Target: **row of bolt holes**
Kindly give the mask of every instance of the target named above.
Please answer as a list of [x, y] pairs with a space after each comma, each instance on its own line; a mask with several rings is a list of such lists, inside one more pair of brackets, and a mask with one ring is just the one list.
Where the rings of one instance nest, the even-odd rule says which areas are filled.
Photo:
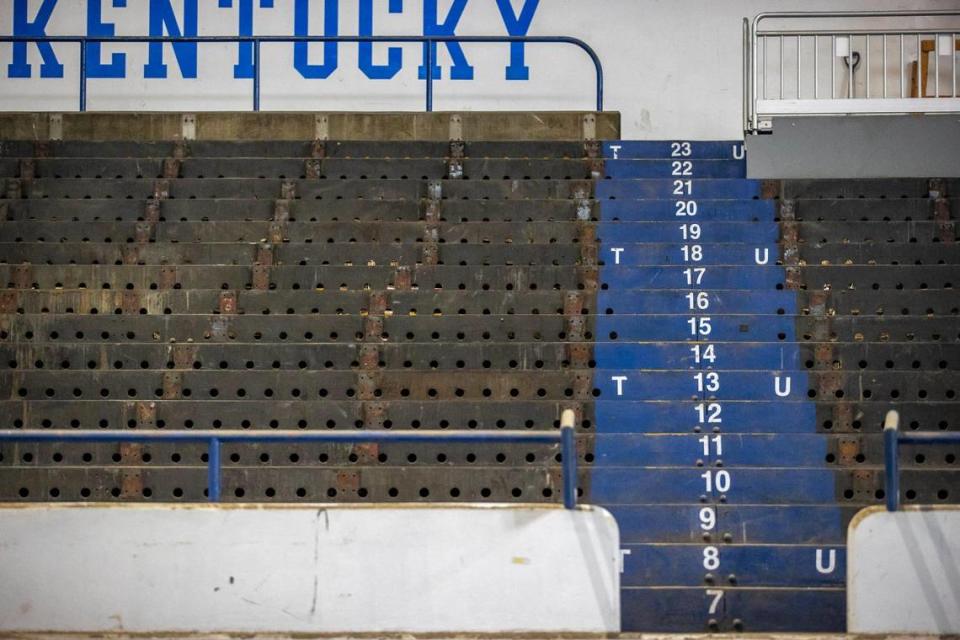
[[[426, 395], [430, 400], [437, 400], [466, 397], [466, 390], [457, 388], [445, 399], [437, 389], [429, 388]], [[553, 397], [545, 388], [539, 388], [531, 393], [530, 399]], [[916, 398], [922, 400], [936, 400], [927, 389], [921, 389], [916, 392]], [[290, 397], [296, 399], [306, 399], [306, 393], [297, 387], [290, 390]], [[220, 390], [214, 387], [205, 391], [208, 398], [220, 398]], [[869, 389], [862, 389], [859, 397], [865, 400], [874, 398], [874, 392]], [[58, 395], [56, 389], [47, 387], [43, 392], [44, 398], [54, 398]], [[942, 398], [948, 400], [956, 398], [956, 390], [948, 389], [942, 392]], [[141, 397], [141, 392], [135, 388], [128, 388], [125, 396], [129, 398]], [[899, 399], [903, 396], [899, 389], [891, 389], [886, 396], [891, 399]], [[195, 394], [188, 386], [180, 391], [179, 397], [190, 398]], [[84, 397], [84, 391], [78, 387], [72, 389], [70, 396], [74, 398]], [[271, 388], [266, 388], [261, 392], [265, 398], [275, 398], [276, 392]], [[315, 397], [324, 398], [330, 397], [330, 390], [321, 387]], [[29, 397], [29, 388], [19, 387], [16, 394], [22, 398]], [[99, 398], [110, 398], [112, 394], [109, 388], [100, 388]], [[249, 395], [245, 388], [238, 388], [235, 393], [236, 398], [245, 398]], [[348, 388], [343, 391], [346, 398], [355, 398], [357, 393], [354, 388]], [[482, 388], [481, 395], [485, 398], [495, 397], [491, 388]], [[507, 394], [512, 398], [518, 398], [522, 395], [519, 389], [511, 388]], [[563, 397], [570, 398], [575, 395], [574, 389], [567, 387], [562, 392]], [[832, 395], [838, 399], [846, 398], [847, 393], [842, 389], [838, 389]], [[808, 389], [806, 396], [813, 399], [821, 395], [816, 389]], [[399, 397], [406, 398], [411, 397], [410, 389], [402, 388], [399, 393]], [[153, 390], [153, 397], [163, 398], [164, 392], [161, 387]], [[594, 398], [601, 397], [602, 389], [594, 388], [591, 393]], [[375, 389], [372, 395], [377, 398], [384, 397], [382, 389]]]
[[[548, 460], [541, 460], [533, 453], [527, 453], [523, 460], [528, 464], [547, 464]], [[26, 452], [21, 455], [21, 462], [32, 465], [35, 461], [34, 453]], [[454, 463], [446, 453], [440, 453], [435, 457], [438, 464]], [[66, 464], [63, 454], [58, 452], [51, 455], [51, 461], [56, 464]], [[300, 454], [292, 453], [286, 456], [292, 465], [302, 462]], [[943, 459], [945, 464], [952, 465], [956, 463], [956, 455], [947, 453]], [[178, 464], [184, 461], [181, 453], [173, 453], [170, 457], [170, 462]], [[269, 453], [262, 453], [258, 457], [259, 463], [266, 464], [272, 462]], [[477, 454], [469, 453], [464, 456], [465, 463], [472, 464], [477, 462]], [[913, 457], [916, 464], [923, 465], [928, 461], [924, 454], [918, 454]], [[595, 461], [594, 453], [585, 453], [581, 459], [589, 465]], [[406, 456], [407, 464], [416, 464], [419, 460], [417, 454], [411, 453]], [[329, 454], [321, 453], [316, 460], [323, 465], [330, 462]], [[93, 456], [89, 452], [82, 454], [81, 459], [85, 464], [93, 463]], [[497, 463], [504, 464], [508, 462], [508, 456], [500, 452], [495, 458]], [[825, 462], [829, 464], [837, 464], [837, 458], [833, 453], [825, 455]], [[150, 453], [142, 453], [141, 458], [142, 463], [149, 464], [154, 460]], [[387, 464], [389, 460], [388, 454], [380, 453], [376, 461], [381, 464]], [[228, 458], [233, 464], [241, 463], [241, 456], [235, 452]], [[120, 453], [114, 453], [111, 458], [113, 462], [118, 464], [124, 461]], [[351, 464], [359, 463], [359, 456], [350, 453], [347, 460]], [[855, 459], [856, 463], [863, 464], [868, 462], [863, 454], [858, 454]], [[553, 456], [553, 462], [562, 463], [562, 455], [558, 453]], [[204, 463], [208, 462], [208, 454], [204, 453], [200, 457], [200, 462]], [[5, 459], [1, 451], [0, 452], [0, 463]], [[719, 462], [716, 466], [722, 466]]]
[[[338, 424], [336, 420], [330, 419], [325, 422], [326, 429], [334, 429], [338, 427], [364, 429], [365, 423], [361, 420], [357, 420], [352, 424]], [[301, 419], [295, 425], [291, 424], [288, 428], [306, 429], [310, 425], [307, 420]], [[936, 428], [944, 432], [951, 427], [947, 420], [938, 420]], [[833, 431], [833, 420], [824, 420], [821, 424], [823, 431]], [[46, 418], [40, 421], [40, 427], [47, 429], [53, 428], [54, 421]], [[192, 429], [197, 426], [193, 419], [185, 419], [181, 425], [186, 429]], [[442, 419], [437, 422], [439, 429], [448, 429], [452, 423], [446, 419]], [[921, 426], [920, 421], [912, 420], [907, 427], [912, 431], [918, 431]], [[855, 431], [862, 431], [863, 422], [855, 419], [850, 426]], [[527, 419], [522, 426], [531, 430], [538, 425], [533, 419]], [[103, 430], [111, 425], [109, 419], [101, 418], [97, 425]], [[215, 419], [211, 422], [210, 429], [220, 429], [224, 426], [221, 420]], [[80, 429], [82, 422], [75, 418], [70, 420], [69, 426], [74, 429]], [[416, 430], [422, 427], [421, 420], [412, 420], [409, 424], [410, 428]], [[580, 425], [583, 430], [590, 430], [593, 423], [585, 418]], [[253, 426], [250, 420], [245, 419], [240, 422], [241, 429], [249, 429]], [[19, 429], [25, 428], [23, 420], [18, 418], [13, 421], [14, 428]], [[165, 420], [157, 419], [154, 423], [155, 428], [162, 429], [167, 426]], [[466, 425], [470, 429], [477, 429], [479, 425], [478, 421], [470, 419]], [[395, 426], [393, 421], [388, 419], [383, 422], [382, 427], [389, 430]], [[505, 429], [508, 422], [498, 419], [494, 425], [499, 429]], [[280, 429], [280, 423], [276, 420], [271, 420], [268, 425], [270, 429]], [[138, 420], [129, 419], [126, 426], [131, 429], [137, 428]], [[559, 428], [559, 420], [553, 420], [552, 428]]]
[[[69, 218], [56, 216], [41, 216], [28, 214], [22, 218], [7, 217], [9, 222], [28, 221], [53, 222], [117, 222], [146, 221], [143, 216], [125, 216], [119, 215], [112, 218], [97, 215], [86, 218], [75, 216]], [[819, 218], [808, 220], [798, 218], [798, 222], [836, 223], [859, 222], [935, 222], [932, 217], [916, 220], [911, 216], [896, 218], [885, 216], [881, 218], [871, 218], [863, 216], [859, 218]], [[157, 222], [229, 222], [252, 223], [273, 222], [273, 214], [262, 217], [220, 218], [213, 220], [208, 216], [169, 218], [160, 215]], [[567, 217], [559, 218], [549, 216], [542, 218], [529, 217], [521, 219], [515, 219], [511, 217], [483, 217], [472, 221], [485, 223], [494, 222], [516, 223], [558, 222], [562, 223], [580, 221], [579, 218]], [[384, 218], [377, 216], [342, 220], [347, 223], [358, 222], [425, 222], [419, 218], [405, 217]], [[472, 218], [462, 216], [450, 218], [442, 215], [438, 220], [443, 223], [470, 223]], [[322, 219], [314, 217], [299, 221], [313, 223], [342, 222], [338, 216]], [[758, 216], [743, 218], [741, 222], [762, 222]], [[602, 218], [604, 222], [623, 222], [622, 218], [615, 216], [610, 218]], [[296, 216], [290, 216], [287, 220], [291, 223], [299, 222]], [[768, 220], [773, 223], [778, 223], [782, 220], [776, 217]], [[590, 222], [600, 222], [601, 218], [590, 217]], [[660, 222], [652, 219], [648, 222]], [[807, 240], [800, 239], [801, 244]], [[417, 210], [416, 215], [421, 215]]]
[[[136, 340], [136, 333], [132, 331], [112, 336], [111, 332], [103, 331], [99, 336], [101, 340], [109, 340], [113, 337], [124, 337], [129, 340]], [[459, 341], [475, 341], [476, 337], [468, 337], [465, 332], [457, 332], [455, 338]], [[19, 340], [33, 340], [36, 335], [33, 331], [29, 330], [16, 338]], [[346, 342], [364, 341], [364, 333], [356, 332], [352, 339], [345, 335]], [[436, 331], [430, 334], [430, 340], [435, 341], [449, 340]], [[540, 332], [534, 332], [529, 338], [535, 341], [549, 340]], [[484, 331], [479, 335], [479, 339], [486, 341], [495, 339], [489, 331]], [[264, 333], [258, 331], [251, 335], [252, 341], [261, 341], [265, 339]], [[917, 341], [916, 332], [907, 332], [902, 336], [908, 341]], [[936, 342], [944, 339], [940, 333], [931, 333], [928, 341]], [[60, 340], [60, 333], [52, 330], [47, 336], [50, 341]], [[276, 338], [281, 341], [287, 341], [291, 336], [285, 331], [281, 331]], [[518, 340], [517, 333], [510, 331], [503, 337], [510, 341]], [[619, 333], [610, 331], [607, 336], [610, 341], [619, 341]], [[314, 340], [317, 336], [312, 332], [306, 332], [302, 335], [306, 341]], [[403, 337], [410, 342], [416, 340], [416, 334], [408, 331]], [[331, 341], [338, 341], [341, 337], [336, 331], [327, 335]], [[584, 331], [584, 341], [591, 341], [595, 337], [592, 332]], [[806, 342], [814, 341], [813, 334], [804, 334], [800, 337]], [[83, 332], [79, 331], [74, 334], [76, 340], [88, 339]], [[391, 334], [384, 332], [378, 337], [385, 342], [391, 339]], [[556, 339], [564, 342], [567, 338], [567, 332], [559, 332]], [[840, 335], [832, 331], [828, 340], [835, 341], [840, 339]], [[0, 340], [7, 340], [10, 334], [6, 331], [0, 331]], [[777, 335], [778, 341], [787, 341], [787, 334], [782, 332]], [[230, 331], [227, 336], [229, 340], [237, 340], [237, 333]], [[885, 333], [878, 341], [888, 342], [892, 336]], [[205, 335], [204, 339], [211, 339], [211, 335]], [[960, 339], [959, 333], [956, 339]]]
[[[905, 500], [912, 501], [918, 499], [918, 494], [914, 489], [909, 489], [904, 492]], [[487, 499], [493, 497], [493, 491], [488, 488], [482, 488], [479, 493], [480, 498]], [[387, 490], [387, 496], [394, 498], [400, 497], [401, 491], [394, 486]], [[939, 489], [936, 495], [939, 500], [947, 500], [949, 496], [949, 491], [945, 489]], [[432, 494], [429, 488], [423, 487], [416, 494], [421, 498], [427, 498]], [[27, 499], [30, 495], [30, 490], [26, 487], [20, 487], [18, 491], [19, 497]], [[454, 487], [449, 490], [449, 497], [454, 498], [462, 497], [460, 488]], [[297, 489], [294, 493], [297, 498], [306, 498], [308, 494], [307, 490], [302, 487]], [[246, 497], [246, 490], [241, 487], [234, 489], [233, 495], [238, 498]], [[329, 487], [325, 494], [327, 498], [335, 498], [339, 493], [336, 488]], [[80, 489], [79, 494], [81, 498], [88, 498], [92, 496], [92, 491], [85, 487]], [[150, 487], [144, 487], [140, 494], [145, 498], [153, 497], [154, 493]], [[275, 489], [268, 487], [264, 492], [264, 497], [273, 498], [278, 495]], [[170, 494], [175, 498], [181, 498], [185, 495], [181, 488], [174, 488]], [[855, 491], [848, 489], [843, 492], [843, 497], [847, 500], [853, 500], [855, 496]], [[523, 491], [515, 486], [511, 491], [512, 498], [519, 498], [523, 496]], [[362, 487], [355, 492], [358, 497], [365, 498], [369, 496], [369, 491]], [[545, 487], [540, 494], [545, 498], [553, 497], [553, 490]], [[55, 487], [49, 490], [50, 497], [57, 498], [61, 496], [60, 490]], [[874, 499], [883, 500], [886, 493], [881, 489], [874, 492]], [[111, 497], [118, 498], [122, 495], [120, 488], [115, 487], [110, 492]], [[578, 496], [582, 496], [584, 490], [577, 488]], [[207, 491], [203, 490], [203, 495], [207, 497]]]
[[[353, 176], [342, 174], [338, 176], [330, 176], [326, 174], [320, 174], [317, 179], [324, 180], [418, 180], [422, 181], [447, 180], [447, 178], [439, 175], [432, 177], [423, 175], [418, 178], [404, 174], [397, 176], [382, 175], [371, 177], [365, 174]], [[566, 175], [561, 178], [554, 178], [548, 175], [534, 177], [529, 175], [514, 178], [508, 174], [499, 179], [506, 181], [513, 180], [529, 181], [534, 180], [558, 180], [569, 181], [574, 180], [581, 181], [590, 180], [591, 176], [586, 172], [579, 176]], [[246, 175], [226, 176], [221, 173], [209, 179], [276, 180], [285, 180], [289, 179], [308, 180], [307, 175], [301, 175], [291, 178], [284, 174], [274, 176], [260, 175], [254, 176]], [[74, 175], [72, 179], [83, 180], [91, 179], [102, 180], [151, 179], [139, 174], [130, 178], [120, 175], [105, 178], [101, 175], [88, 176]], [[209, 178], [205, 174], [187, 175], [179, 175], [173, 178], [167, 178], [162, 174], [158, 174], [154, 179], [183, 180], [204, 180]], [[498, 179], [487, 174], [477, 177], [464, 173], [457, 181], [464, 180], [476, 180], [489, 181]], [[60, 174], [49, 176], [35, 175], [35, 179], [62, 180], [71, 178]]]
[[[210, 363], [206, 368], [210, 370], [249, 370], [258, 369], [254, 360], [245, 360], [242, 366], [238, 363], [232, 367], [228, 361], [222, 360], [215, 363]], [[479, 367], [485, 369], [520, 369], [520, 362], [511, 359], [497, 368], [491, 360], [483, 360]], [[322, 365], [322, 369], [351, 369], [360, 367], [360, 363], [355, 360], [347, 364], [327, 360]], [[86, 363], [86, 368], [91, 370], [112, 368], [118, 370], [124, 369], [127, 365], [121, 360], [114, 361], [112, 365], [101, 366], [97, 361], [91, 360]], [[266, 363], [258, 370], [272, 369], [277, 370], [285, 368], [280, 361], [274, 359], [267, 368]], [[154, 370], [162, 368], [159, 365], [155, 367], [147, 360], [141, 360], [138, 365], [141, 370]], [[299, 370], [322, 370], [318, 367], [311, 369], [309, 362], [300, 360], [295, 368]], [[567, 360], [560, 360], [547, 369], [568, 368], [571, 363]], [[426, 368], [419, 370], [439, 370], [441, 367], [439, 361], [433, 360], [428, 363]], [[33, 369], [43, 369], [47, 367], [47, 361], [37, 359], [33, 364]], [[914, 359], [910, 364], [910, 368], [914, 370], [924, 369], [923, 362]], [[59, 368], [66, 370], [74, 367], [69, 360], [60, 361]], [[189, 366], [195, 370], [203, 369], [205, 363], [199, 360], [194, 362]], [[869, 369], [870, 363], [865, 360], [859, 360], [856, 366], [860, 369]], [[949, 362], [940, 359], [936, 364], [936, 368], [943, 369], [949, 368]], [[458, 369], [468, 368], [466, 360], [458, 360], [453, 365]], [[892, 360], [886, 360], [882, 366], [887, 369], [895, 369], [896, 363]], [[536, 360], [533, 364], [533, 368], [540, 369], [546, 367], [546, 361]], [[21, 368], [17, 360], [9, 360], [7, 364], [9, 369]], [[175, 362], [168, 360], [161, 366], [166, 369], [176, 369]], [[836, 361], [830, 366], [831, 370], [843, 370], [843, 363]], [[814, 369], [816, 363], [812, 360], [805, 360], [804, 367], [808, 369]], [[402, 368], [413, 368], [415, 363], [406, 359], [402, 364]], [[596, 368], [597, 364], [595, 360], [588, 360], [587, 368]], [[386, 361], [379, 361], [376, 365], [380, 368], [387, 368]], [[932, 363], [927, 369], [933, 369]]]
[[[487, 499], [493, 497], [493, 491], [488, 488], [482, 488], [478, 494], [480, 498]], [[295, 490], [294, 494], [296, 498], [308, 498], [308, 491], [302, 487]], [[427, 498], [432, 494], [429, 488], [423, 487], [416, 493], [419, 498]], [[401, 496], [401, 491], [395, 487], [391, 487], [386, 493], [391, 498], [397, 498]], [[460, 488], [454, 487], [449, 490], [449, 497], [458, 498], [463, 497]], [[19, 487], [18, 494], [20, 498], [27, 498], [31, 495], [28, 487]], [[324, 493], [327, 498], [336, 498], [339, 492], [336, 488], [331, 487]], [[239, 487], [233, 490], [233, 495], [238, 498], [246, 497], [246, 489]], [[369, 497], [369, 491], [361, 486], [355, 493], [357, 497], [364, 498]], [[145, 498], [150, 498], [154, 496], [153, 489], [146, 487], [141, 490], [141, 495]], [[276, 489], [268, 487], [264, 492], [264, 497], [269, 498], [277, 497]], [[523, 491], [518, 487], [514, 487], [509, 494], [514, 498], [519, 498], [523, 496]], [[184, 498], [184, 491], [180, 488], [174, 488], [170, 494], [175, 498]], [[92, 491], [85, 487], [78, 492], [81, 498], [88, 498], [92, 497]], [[49, 490], [49, 496], [53, 498], [61, 498], [61, 490], [55, 487]], [[112, 497], [117, 498], [121, 497], [122, 493], [120, 487], [114, 487], [109, 492]], [[548, 487], [541, 490], [541, 494], [545, 499], [553, 496], [553, 490]], [[578, 497], [583, 495], [583, 490], [578, 488]], [[203, 497], [207, 497], [208, 493], [204, 488]]]
[[[84, 290], [89, 288], [86, 282], [81, 282], [74, 286], [66, 286], [59, 281], [50, 286], [41, 287], [39, 283], [34, 282], [28, 287], [33, 290], [70, 289]], [[343, 292], [352, 291], [367, 291], [373, 288], [385, 289], [393, 284], [385, 284], [376, 286], [366, 283], [352, 289], [347, 283], [341, 283], [335, 289]], [[495, 291], [499, 290], [489, 283], [485, 283], [478, 287], [461, 282], [456, 286], [456, 290], [470, 290]], [[885, 289], [889, 289], [913, 291], [930, 289], [930, 285], [924, 281], [913, 287], [907, 287], [901, 282]], [[579, 281], [575, 287], [566, 287], [557, 282], [546, 290], [560, 291], [569, 290], [585, 290], [587, 285]], [[323, 283], [305, 287], [300, 283], [290, 283], [289, 290], [313, 289], [318, 290], [327, 290]], [[512, 282], [504, 283], [502, 290], [511, 291], [518, 289]], [[526, 289], [533, 291], [540, 290], [539, 283], [530, 283]], [[952, 283], [948, 281], [934, 289], [952, 289]], [[159, 283], [153, 282], [148, 285], [148, 290], [160, 290]], [[447, 288], [441, 283], [435, 283], [432, 290], [441, 291]], [[249, 291], [254, 288], [252, 282], [245, 282], [241, 288]], [[6, 289], [19, 289], [16, 283], [8, 280]], [[284, 290], [275, 283], [269, 283], [268, 290]], [[114, 286], [105, 281], [100, 288], [104, 290], [111, 290]], [[873, 290], [881, 290], [881, 284], [874, 282], [868, 286]], [[229, 283], [222, 283], [221, 288], [225, 290], [236, 288]], [[134, 283], [126, 283], [124, 289], [133, 290], [137, 288]], [[849, 289], [856, 289], [856, 283], [850, 282], [843, 286]], [[172, 288], [179, 291], [183, 288], [182, 283], [174, 283]], [[602, 283], [599, 288], [605, 291], [610, 289], [609, 283]], [[778, 290], [785, 290], [784, 283], [777, 283], [774, 288]], [[421, 289], [419, 283], [412, 283], [411, 289]], [[800, 289], [807, 290], [808, 286], [804, 284]], [[216, 268], [216, 266], [205, 265], [206, 268]]]
[[[318, 308], [298, 310], [291, 307], [282, 312], [277, 311], [277, 315], [335, 315], [339, 316], [354, 315], [339, 307], [331, 312], [323, 312]], [[448, 313], [438, 307], [429, 313], [434, 316], [453, 315], [494, 315], [492, 309], [469, 310], [460, 307], [455, 313]], [[541, 310], [535, 307], [530, 309], [523, 309], [518, 313], [515, 308], [509, 308], [496, 315], [541, 315]], [[117, 307], [111, 312], [115, 315], [149, 315], [148, 309], [142, 307], [135, 313], [125, 313], [121, 307]], [[190, 315], [189, 310], [178, 310], [176, 314], [171, 307], [164, 307], [162, 315]], [[922, 311], [917, 311], [915, 315], [937, 316], [937, 310], [929, 307]], [[944, 311], [943, 315], [960, 315], [960, 308], [954, 307]], [[68, 307], [62, 311], [54, 312], [58, 315], [79, 313], [72, 307]], [[554, 314], [563, 316], [563, 308], [552, 310], [544, 310], [543, 315]], [[884, 308], [878, 308], [872, 314], [879, 316], [888, 315]], [[905, 307], [900, 309], [900, 315], [907, 316], [912, 314], [911, 309]], [[97, 316], [101, 311], [96, 307], [91, 307], [86, 313]], [[262, 308], [259, 313], [263, 315], [271, 315], [274, 311], [270, 308]], [[604, 311], [604, 315], [612, 315], [616, 313], [614, 308], [608, 306]], [[405, 314], [413, 317], [418, 315], [417, 308], [411, 308]], [[27, 313], [24, 307], [17, 307], [16, 313], [23, 316]], [[210, 315], [220, 315], [219, 308], [206, 311]], [[47, 307], [42, 307], [38, 313], [48, 314], [52, 311]], [[245, 309], [238, 308], [236, 315], [249, 315]], [[583, 308], [581, 315], [591, 315], [590, 308]], [[785, 308], [777, 308], [776, 315], [785, 315]], [[805, 308], [801, 315], [810, 315], [809, 310]], [[852, 315], [863, 315], [858, 311]]]

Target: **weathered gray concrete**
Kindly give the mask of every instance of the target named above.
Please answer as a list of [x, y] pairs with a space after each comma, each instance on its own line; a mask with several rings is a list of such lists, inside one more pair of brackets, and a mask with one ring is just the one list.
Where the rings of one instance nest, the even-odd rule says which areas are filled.
[[[248, 112], [244, 113], [195, 113], [195, 134], [197, 140], [308, 140], [318, 138], [345, 140], [450, 140], [452, 118], [458, 116], [462, 138], [472, 140], [583, 140], [584, 116], [596, 115], [595, 138], [600, 139], [618, 139], [620, 135], [620, 113], [558, 112], [369, 113], [307, 113]], [[183, 137], [182, 113], [101, 113], [62, 113], [62, 140], [175, 140]], [[0, 139], [51, 140], [51, 114], [43, 113], [0, 113]]]
[[748, 177], [760, 179], [812, 179], [907, 178], [960, 177], [960, 116], [872, 116], [775, 118], [772, 134], [746, 136]]

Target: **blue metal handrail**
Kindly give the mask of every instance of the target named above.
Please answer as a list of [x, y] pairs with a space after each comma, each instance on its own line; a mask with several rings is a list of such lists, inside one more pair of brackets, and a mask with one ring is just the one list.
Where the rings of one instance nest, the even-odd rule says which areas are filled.
[[596, 71], [596, 111], [603, 112], [604, 74], [602, 64], [595, 50], [581, 39], [566, 36], [437, 36], [186, 36], [180, 37], [160, 36], [0, 36], [0, 43], [56, 43], [60, 42], [80, 44], [80, 112], [85, 112], [87, 99], [86, 55], [88, 43], [239, 43], [253, 43], [253, 111], [260, 111], [260, 43], [324, 43], [328, 42], [345, 43], [416, 43], [425, 45], [426, 112], [433, 112], [433, 68], [436, 45], [443, 43], [523, 43], [568, 44], [581, 48], [590, 58]]
[[960, 444], [960, 432], [937, 433], [933, 432], [921, 433], [900, 433], [899, 428], [899, 414], [895, 411], [890, 411], [886, 414], [884, 426], [884, 441], [886, 504], [887, 510], [893, 512], [898, 510], [900, 501], [899, 478], [899, 444]]
[[566, 509], [577, 508], [577, 462], [573, 426], [565, 422], [559, 432], [527, 432], [511, 431], [493, 432], [449, 431], [369, 432], [304, 432], [282, 431], [264, 433], [232, 430], [216, 431], [91, 432], [63, 430], [30, 431], [18, 430], [0, 430], [0, 442], [97, 442], [120, 443], [169, 442], [206, 442], [208, 446], [208, 500], [219, 503], [221, 495], [221, 464], [220, 449], [222, 443], [233, 442], [264, 443], [325, 443], [352, 444], [373, 442], [378, 443], [435, 443], [444, 442], [461, 443], [478, 442], [487, 443], [498, 442], [530, 444], [535, 443], [561, 443], [563, 502]]

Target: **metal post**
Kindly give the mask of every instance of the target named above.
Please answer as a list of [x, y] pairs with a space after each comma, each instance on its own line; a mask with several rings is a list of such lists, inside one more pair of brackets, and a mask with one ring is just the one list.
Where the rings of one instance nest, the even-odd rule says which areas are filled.
[[939, 98], [940, 96], [940, 89], [939, 85], [940, 77], [940, 54], [939, 50], [940, 38], [940, 34], [936, 33], [934, 36], [934, 47], [933, 51], [935, 64], [935, 92], [934, 97]]
[[254, 67], [253, 76], [253, 111], [257, 113], [260, 109], [260, 40], [256, 39], [253, 44], [254, 46], [254, 59], [253, 63]]
[[801, 40], [802, 36], [798, 34], [797, 39], [797, 59], [796, 63], [797, 75], [796, 83], [797, 95], [797, 100], [801, 100]]
[[208, 456], [208, 500], [211, 502], [219, 502], [221, 495], [220, 470], [220, 447], [221, 443], [219, 438], [214, 437], [209, 439]]
[[433, 75], [434, 51], [435, 41], [428, 38], [426, 46], [426, 112], [433, 112]]
[[922, 90], [923, 85], [921, 77], [922, 73], [922, 65], [921, 61], [922, 53], [922, 48], [921, 35], [917, 33], [916, 39], [917, 47], [916, 88], [916, 94], [917, 98], [923, 98], [924, 96]]
[[906, 97], [905, 80], [905, 68], [904, 45], [904, 35], [900, 33], [899, 40], [899, 49], [900, 59], [899, 63], [900, 83], [900, 93], [899, 98], [902, 99]]
[[899, 433], [898, 434], [899, 414], [895, 411], [889, 411], [886, 415], [884, 426], [884, 446], [886, 505], [888, 511], [892, 512], [897, 511], [899, 504], [899, 480], [898, 457]]
[[745, 17], [742, 24], [743, 30], [743, 61], [742, 59], [743, 67], [743, 106], [742, 104], [743, 111], [744, 133], [750, 133], [750, 85], [749, 66], [752, 53], [750, 50], [749, 37], [749, 20]]
[[819, 36], [814, 34], [814, 99], [819, 99]]
[[577, 499], [577, 464], [574, 427], [575, 415], [572, 410], [564, 410], [561, 419], [561, 448], [563, 483], [563, 502], [566, 509], [576, 509]]
[[84, 113], [86, 110], [87, 95], [86, 78], [86, 67], [87, 41], [81, 41], [80, 46], [80, 71], [79, 111]]
[[855, 90], [854, 85], [854, 77], [853, 40], [853, 35], [848, 33], [848, 54], [847, 58], [848, 64], [848, 99], [853, 99]]

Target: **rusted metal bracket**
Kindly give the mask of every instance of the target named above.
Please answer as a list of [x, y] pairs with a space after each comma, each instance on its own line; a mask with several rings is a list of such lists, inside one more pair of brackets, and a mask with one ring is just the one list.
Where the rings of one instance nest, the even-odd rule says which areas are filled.
[[842, 465], [849, 465], [856, 464], [862, 452], [862, 437], [858, 435], [847, 435], [837, 439], [836, 443], [837, 449], [836, 454], [838, 462]]
[[8, 221], [9, 207], [8, 203], [4, 202], [0, 202], [0, 222], [4, 222]]
[[929, 195], [933, 203], [933, 218], [937, 225], [938, 238], [941, 242], [948, 243], [954, 243], [956, 240], [956, 230], [954, 221], [951, 218], [951, 210], [950, 201], [948, 198], [946, 181], [942, 179], [932, 179], [929, 184]]
[[141, 306], [141, 296], [139, 291], [135, 290], [129, 291], [126, 290], [121, 293], [121, 309], [124, 314], [132, 315], [139, 313]]
[[401, 265], [396, 268], [393, 281], [393, 289], [400, 291], [407, 291], [412, 289], [412, 271], [410, 267], [406, 265]]
[[377, 395], [377, 391], [380, 387], [380, 377], [378, 372], [366, 371], [357, 374], [357, 399], [363, 401], [371, 401], [376, 399]]
[[311, 157], [315, 159], [324, 159], [328, 156], [327, 147], [327, 141], [324, 139], [313, 139], [311, 146]]
[[296, 199], [297, 187], [296, 181], [286, 180], [281, 185], [280, 199], [287, 200], [292, 200]]
[[135, 233], [134, 238], [136, 243], [141, 244], [146, 244], [155, 240], [155, 224], [147, 221], [139, 221], [135, 223]]
[[447, 169], [447, 179], [462, 179], [464, 174], [465, 142], [462, 140], [450, 140], [448, 155], [446, 159]]
[[10, 200], [19, 199], [23, 198], [25, 190], [24, 190], [20, 180], [17, 178], [9, 178], [5, 181], [4, 192], [4, 198]]
[[251, 269], [251, 284], [253, 289], [262, 291], [270, 289], [270, 275], [271, 267], [270, 265], [254, 264]]
[[33, 158], [46, 158], [50, 157], [50, 142], [46, 141], [36, 140], [33, 144]]
[[0, 290], [0, 314], [14, 314], [19, 307], [20, 295], [18, 291], [10, 290]]
[[168, 290], [178, 288], [178, 278], [177, 267], [174, 265], [161, 265], [159, 275], [159, 281], [158, 286], [160, 290]]
[[162, 398], [166, 400], [179, 399], [182, 397], [182, 387], [183, 377], [181, 372], [177, 371], [165, 371], [163, 375], [162, 386]]
[[174, 368], [179, 370], [184, 369], [191, 369], [193, 364], [197, 360], [198, 346], [193, 343], [176, 343], [169, 346], [169, 356], [174, 364]]
[[307, 179], [318, 180], [323, 174], [323, 159], [316, 158], [306, 159], [304, 174]]
[[785, 200], [780, 202], [780, 209], [779, 213], [781, 234], [781, 243], [785, 268], [786, 280], [785, 285], [788, 290], [799, 290], [802, 286], [802, 276], [799, 268], [800, 262], [799, 235], [799, 224], [796, 218], [796, 200]]
[[578, 221], [588, 221], [592, 219], [593, 210], [591, 190], [581, 185], [572, 192], [572, 198], [575, 202], [577, 214]]
[[34, 159], [30, 158], [24, 158], [19, 160], [19, 167], [18, 176], [22, 182], [30, 182], [34, 180], [36, 176], [36, 167]]
[[439, 264], [439, 226], [436, 224], [428, 223], [424, 226], [424, 230], [421, 254], [421, 263], [430, 266]]
[[777, 198], [781, 195], [782, 191], [783, 182], [779, 180], [764, 180], [761, 182], [760, 197], [763, 199], [773, 199]]
[[176, 179], [180, 177], [182, 166], [182, 161], [176, 158], [166, 158], [163, 162], [163, 166], [162, 175], [164, 179]]
[[221, 291], [219, 295], [218, 308], [220, 314], [229, 315], [233, 315], [237, 313], [238, 309], [238, 294], [234, 291]]
[[590, 174], [593, 179], [602, 179], [605, 175], [605, 161], [602, 155], [602, 146], [599, 140], [592, 139], [584, 140], [584, 156], [587, 168]]
[[169, 199], [170, 195], [170, 181], [167, 179], [157, 179], [154, 183], [152, 198], [154, 200], [162, 200]]
[[159, 223], [161, 215], [161, 207], [160, 200], [152, 198], [147, 200], [144, 212], [144, 221], [154, 225]]
[[854, 500], [861, 501], [871, 500], [875, 499], [876, 492], [882, 488], [882, 476], [881, 472], [876, 470], [858, 469], [853, 472], [852, 478], [853, 482]]
[[191, 155], [191, 151], [189, 145], [186, 140], [175, 140], [171, 152], [171, 157], [178, 160], [182, 160], [187, 158]]
[[230, 329], [230, 320], [229, 316], [221, 315], [215, 315], [211, 317], [209, 330], [205, 332], [204, 337], [208, 339], [212, 339], [220, 341], [224, 340], [231, 336]]
[[[833, 317], [829, 311], [829, 306], [830, 292], [821, 290], [809, 292], [809, 314], [813, 321], [813, 326], [812, 339], [820, 343], [826, 343], [831, 340], [833, 329]], [[829, 355], [832, 363], [833, 355], [831, 346], [831, 351]]]
[[29, 263], [24, 263], [15, 266], [13, 270], [13, 282], [15, 288], [23, 290], [32, 288], [33, 284], [33, 265]]

